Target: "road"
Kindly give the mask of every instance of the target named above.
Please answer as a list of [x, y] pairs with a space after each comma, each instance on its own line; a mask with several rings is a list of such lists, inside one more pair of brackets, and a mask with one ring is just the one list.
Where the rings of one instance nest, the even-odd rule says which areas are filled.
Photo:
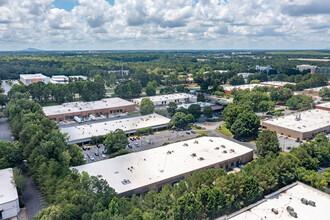
[[23, 198], [25, 205], [28, 218], [29, 219], [31, 219], [37, 215], [42, 209], [46, 207], [45, 204], [44, 199], [45, 197], [40, 192], [34, 184], [30, 177], [29, 177], [25, 175], [26, 176], [24, 176], [27, 181], [27, 186], [23, 193]]
[[8, 124], [7, 118], [0, 118], [0, 140], [11, 141], [13, 141], [11, 137], [12, 137], [9, 122]]

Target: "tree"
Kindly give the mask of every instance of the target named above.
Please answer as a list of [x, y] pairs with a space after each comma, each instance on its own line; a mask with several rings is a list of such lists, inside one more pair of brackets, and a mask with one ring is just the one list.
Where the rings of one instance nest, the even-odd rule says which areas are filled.
[[270, 110], [273, 110], [275, 106], [274, 102], [270, 101], [264, 101], [264, 100], [260, 102], [258, 106], [258, 111], [262, 112], [266, 112]]
[[171, 116], [173, 116], [176, 112], [177, 108], [177, 104], [175, 102], [171, 102], [168, 104], [167, 111], [170, 115]]
[[319, 95], [323, 100], [326, 100], [330, 99], [330, 88], [325, 87], [321, 89], [320, 88]]
[[155, 81], [149, 81], [147, 84], [146, 89], [146, 93], [148, 96], [152, 96], [156, 95], [157, 82]]
[[252, 112], [243, 112], [238, 115], [235, 121], [231, 127], [230, 130], [237, 138], [246, 138], [257, 134], [258, 129], [260, 125], [260, 121], [258, 116]]
[[195, 121], [195, 119], [193, 115], [191, 114], [186, 114], [186, 119], [188, 122], [189, 123], [194, 123]]
[[290, 109], [301, 109], [305, 110], [313, 108], [315, 105], [313, 99], [311, 97], [304, 95], [298, 95], [294, 96], [287, 101], [286, 104]]
[[283, 88], [279, 89], [273, 89], [270, 93], [271, 100], [277, 102], [284, 103], [293, 96], [293, 93], [291, 89], [287, 88]]
[[257, 139], [256, 148], [256, 153], [260, 156], [264, 157], [271, 152], [277, 154], [281, 150], [279, 147], [279, 143], [276, 132], [268, 130], [263, 130], [259, 135]]
[[231, 77], [229, 80], [230, 85], [240, 85], [245, 84], [245, 82], [243, 76], [239, 75], [234, 75], [236, 76]]
[[196, 119], [200, 118], [201, 114], [202, 114], [200, 105], [198, 104], [192, 104], [188, 107], [188, 111], [190, 115], [191, 113], [194, 117]]
[[148, 98], [143, 98], [140, 105], [140, 112], [143, 116], [144, 115], [150, 114], [154, 112], [155, 106], [153, 102]]
[[[6, 106], [6, 104], [8, 100], [7, 96], [3, 94], [0, 94], [0, 103], [1, 109], [5, 104]], [[1, 79], [0, 81], [2, 82]]]
[[24, 177], [21, 170], [17, 168], [13, 168], [13, 179], [12, 181], [17, 188], [19, 194], [23, 194], [22, 193], [26, 187], [27, 185], [26, 179]]
[[119, 129], [114, 130], [116, 131], [111, 131], [110, 133], [106, 135], [105, 143], [105, 147], [106, 151], [108, 154], [116, 152], [121, 149], [125, 149], [125, 148], [129, 143], [127, 139], [126, 135], [123, 130]]
[[170, 123], [170, 126], [174, 126], [178, 128], [183, 128], [187, 127], [188, 123], [188, 119], [185, 114], [181, 112], [178, 112], [174, 114]]
[[203, 108], [203, 115], [207, 117], [208, 118], [212, 118], [213, 114], [213, 111], [211, 107], [209, 106], [207, 106]]
[[198, 93], [197, 98], [197, 102], [204, 102], [205, 101], [205, 97], [203, 93]]
[[14, 167], [18, 165], [22, 162], [23, 159], [21, 150], [19, 148], [16, 144], [12, 144], [11, 142], [7, 141], [0, 141], [0, 169], [2, 169], [10, 167]]

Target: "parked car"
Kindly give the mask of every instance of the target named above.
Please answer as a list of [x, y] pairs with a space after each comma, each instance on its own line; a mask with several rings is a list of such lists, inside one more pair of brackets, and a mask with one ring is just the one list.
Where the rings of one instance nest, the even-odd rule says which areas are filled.
[[94, 161], [94, 157], [92, 156], [90, 156], [90, 160], [93, 161]]
[[100, 148], [101, 145], [96, 145], [98, 149], [99, 148]]
[[82, 149], [85, 151], [86, 151], [86, 147], [84, 145]]
[[190, 132], [188, 131], [185, 133], [190, 135]]
[[137, 143], [134, 144], [138, 147], [140, 145]]
[[140, 140], [140, 137], [137, 136], [136, 139], [139, 140]]
[[288, 145], [287, 150], [290, 150], [291, 148], [291, 146], [289, 146]]
[[106, 157], [106, 155], [105, 154], [100, 155], [103, 156], [101, 157], [105, 159]]
[[132, 145], [130, 144], [126, 145], [130, 148], [132, 148]]
[[103, 149], [102, 154], [106, 154], [106, 151], [104, 150]]
[[99, 153], [98, 152], [94, 152], [95, 156], [99, 156]]

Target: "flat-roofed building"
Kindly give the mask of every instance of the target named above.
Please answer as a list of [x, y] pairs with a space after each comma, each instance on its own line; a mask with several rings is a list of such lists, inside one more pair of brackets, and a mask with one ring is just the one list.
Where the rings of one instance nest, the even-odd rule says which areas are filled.
[[69, 125], [64, 125], [60, 127], [62, 133], [67, 133], [69, 138], [68, 142], [69, 144], [80, 143], [85, 143], [90, 141], [91, 137], [95, 136], [106, 135], [111, 131], [115, 131], [117, 129], [122, 129], [127, 135], [131, 135], [135, 134], [136, 130], [140, 128], [144, 128], [151, 127], [155, 131], [160, 129], [167, 128], [167, 125], [170, 121], [170, 119], [160, 115], [154, 113], [149, 115], [141, 116], [135, 116], [126, 118], [110, 119], [108, 121], [96, 122], [98, 121], [90, 122], [86, 122], [82, 124], [76, 125], [77, 124]]
[[325, 111], [330, 111], [330, 102], [324, 102], [324, 103], [316, 105], [316, 109], [327, 110]]
[[330, 112], [322, 110], [316, 109], [305, 111], [289, 115], [275, 118], [268, 120], [261, 121], [261, 126], [268, 129], [276, 132], [276, 133], [295, 138], [299, 138], [300, 140], [312, 138], [317, 134], [321, 132], [326, 132], [326, 133], [330, 131]]
[[44, 82], [42, 83], [48, 84], [50, 82], [50, 78], [43, 75], [44, 74], [39, 73], [37, 74], [20, 74], [20, 81], [25, 85], [29, 85], [33, 83], [40, 82]]
[[[197, 98], [195, 95], [184, 93], [178, 93], [176, 94], [161, 95], [155, 96], [146, 97], [144, 98], [149, 98], [155, 105], [156, 106], [163, 105], [167, 105], [171, 102], [179, 103], [192, 102], [197, 102]], [[137, 99], [132, 99], [132, 102], [138, 105], [140, 105], [143, 98], [135, 98]]]
[[273, 193], [267, 196], [263, 199], [228, 216], [223, 216], [217, 219], [220, 220], [249, 220], [262, 219], [266, 220], [291, 219], [307, 220], [316, 219], [329, 219], [330, 213], [330, 195], [300, 182], [296, 182], [288, 186], [284, 187]]
[[69, 77], [62, 75], [55, 75], [57, 76], [52, 76], [51, 80], [50, 78], [50, 83], [57, 84], [68, 84], [69, 82]]
[[203, 137], [200, 138], [179, 142], [161, 147], [139, 152], [128, 154], [111, 159], [83, 165], [75, 167], [79, 172], [86, 172], [93, 176], [105, 179], [112, 188], [121, 196], [128, 196], [134, 194], [141, 194], [151, 190], [158, 190], [166, 184], [173, 184], [192, 175], [194, 172], [210, 168], [222, 168], [226, 169], [240, 164], [245, 164], [253, 159], [253, 150], [237, 143], [223, 138], [215, 137]]
[[289, 84], [295, 85], [296, 83], [281, 81], [267, 81], [265, 82], [260, 82], [260, 85], [271, 86], [277, 88], [282, 88], [284, 85]]
[[227, 94], [231, 94], [231, 91], [235, 89], [238, 90], [243, 90], [247, 89], [251, 90], [256, 87], [262, 87], [266, 86], [270, 87], [281, 88], [285, 85], [288, 84], [295, 84], [295, 83], [280, 81], [269, 81], [265, 82], [261, 82], [258, 84], [246, 84], [234, 86], [224, 86], [223, 88], [225, 93]]
[[8, 219], [17, 216], [20, 211], [18, 194], [15, 186], [12, 181], [13, 179], [13, 172], [12, 168], [6, 168], [8, 169], [4, 169], [0, 170], [0, 219]]
[[69, 76], [70, 79], [75, 80], [80, 80], [84, 81], [88, 79], [87, 78], [86, 76], [79, 75], [75, 75], [77, 76]]
[[312, 65], [298, 65], [296, 66], [299, 70], [299, 71], [303, 72], [305, 70], [310, 70], [316, 68], [316, 66]]
[[266, 71], [268, 73], [272, 68], [273, 67], [267, 66], [261, 66], [257, 65], [256, 68], [257, 71], [261, 72]]
[[238, 73], [237, 75], [241, 76], [245, 79], [247, 79], [249, 75], [255, 74], [253, 73]]
[[231, 94], [232, 90], [236, 89], [237, 90], [243, 90], [247, 89], [251, 90], [256, 87], [262, 87], [266, 85], [256, 84], [242, 84], [244, 85], [230, 86], [224, 86], [223, 88], [225, 93], [227, 94]]
[[108, 98], [97, 101], [87, 102], [76, 102], [64, 103], [61, 105], [43, 107], [43, 111], [48, 118], [53, 120], [60, 121], [66, 120], [75, 118], [73, 116], [88, 117], [90, 114], [95, 115], [104, 115], [127, 112], [135, 110], [135, 105], [128, 101], [118, 98]]
[[330, 86], [321, 86], [323, 87], [318, 87], [306, 89], [303, 90], [303, 94], [311, 97], [319, 97], [319, 93], [322, 88], [329, 88], [330, 90]]

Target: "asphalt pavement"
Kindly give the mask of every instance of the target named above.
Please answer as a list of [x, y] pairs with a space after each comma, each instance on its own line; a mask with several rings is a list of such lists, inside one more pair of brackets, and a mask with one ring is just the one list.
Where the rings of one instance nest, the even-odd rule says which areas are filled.
[[12, 137], [10, 127], [9, 121], [8, 123], [7, 118], [0, 118], [0, 140], [11, 141], [11, 142], [13, 141], [11, 137]]

